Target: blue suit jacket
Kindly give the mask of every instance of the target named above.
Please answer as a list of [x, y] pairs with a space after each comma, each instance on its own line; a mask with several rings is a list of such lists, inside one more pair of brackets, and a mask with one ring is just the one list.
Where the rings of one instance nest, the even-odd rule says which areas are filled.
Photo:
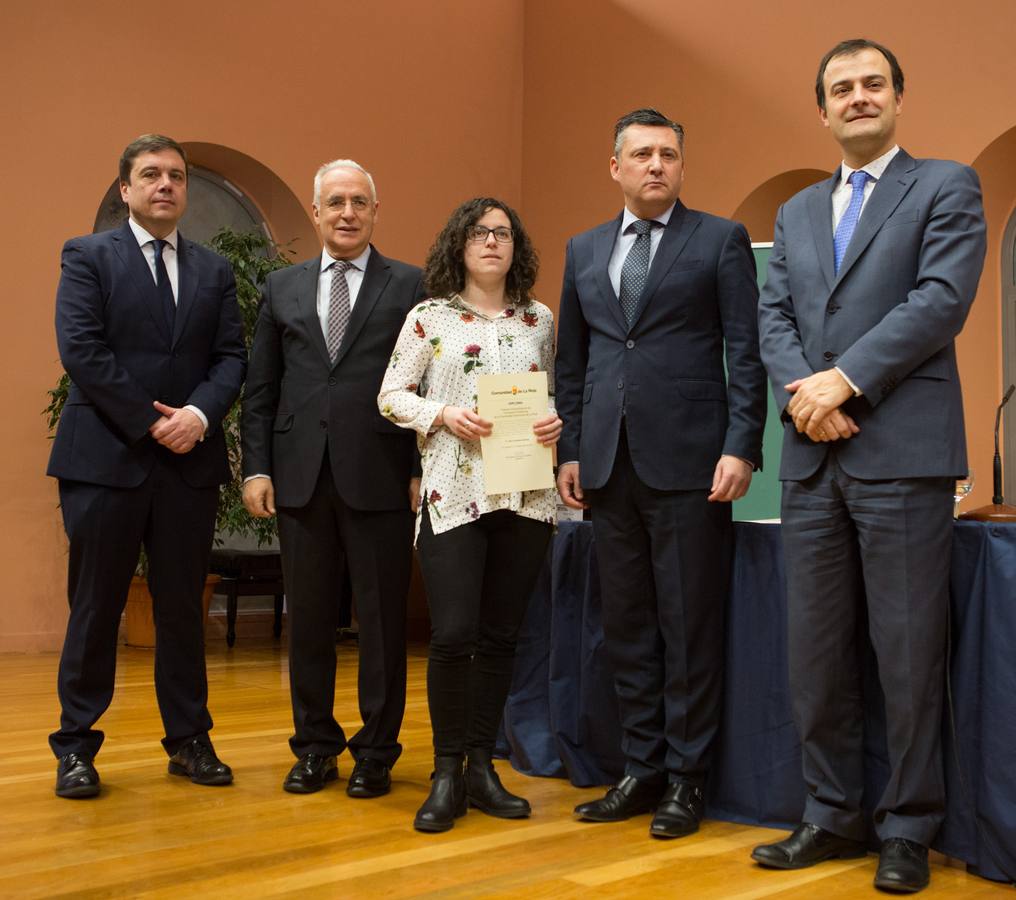
[[971, 168], [949, 161], [915, 160], [901, 149], [893, 159], [867, 201], [838, 273], [834, 272], [831, 197], [840, 173], [793, 196], [779, 211], [768, 275], [759, 306], [761, 348], [779, 409], [784, 411], [790, 399], [783, 385], [837, 365], [864, 393], [843, 406], [862, 430], [853, 438], [828, 444], [813, 442], [786, 421], [780, 478], [800, 481], [815, 473], [832, 446], [845, 473], [860, 479], [963, 476], [967, 468], [962, 399], [953, 340], [963, 325], [975, 295], [985, 253], [985, 227], [978, 176]]
[[[151, 271], [127, 222], [121, 228], [70, 240], [63, 249], [61, 277], [56, 300], [56, 334], [61, 360], [72, 382], [53, 445], [47, 474], [60, 478], [124, 488], [139, 486], [150, 472], [158, 453], [178, 468], [183, 478], [194, 487], [214, 486], [230, 479], [224, 439], [219, 425], [241, 388], [246, 367], [246, 356], [232, 270], [224, 258], [180, 236], [178, 251], [179, 281], [174, 333], [169, 335]], [[148, 428], [160, 417], [152, 403], [157, 400], [178, 408], [192, 403], [206, 415], [210, 426], [204, 440], [186, 454], [173, 454], [149, 437]]]
[[635, 320], [629, 329], [606, 271], [622, 216], [571, 239], [568, 245], [560, 309], [556, 371], [556, 407], [565, 424], [557, 457], [562, 461], [579, 460], [582, 487], [602, 488], [611, 473], [623, 414], [632, 462], [642, 482], [661, 491], [709, 489], [719, 455], [732, 454], [762, 467], [761, 443], [765, 414], [765, 375], [759, 358], [756, 320], [757, 288], [754, 263], [746, 231], [740, 224], [686, 208], [678, 201], [657, 248]]

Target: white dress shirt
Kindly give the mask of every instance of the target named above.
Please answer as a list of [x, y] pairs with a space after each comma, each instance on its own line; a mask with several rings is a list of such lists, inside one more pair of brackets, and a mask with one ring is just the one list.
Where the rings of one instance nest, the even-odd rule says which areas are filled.
[[[321, 256], [317, 296], [317, 310], [323, 333], [327, 342], [328, 332], [328, 320], [330, 305], [330, 291], [334, 270], [332, 266], [335, 260], [325, 248]], [[352, 312], [363, 281], [366, 266], [371, 250], [369, 244], [358, 257], [347, 261], [352, 265], [345, 271], [345, 276], [349, 290], [350, 312]]]
[[[625, 206], [622, 219], [621, 227], [615, 242], [608, 266], [608, 275], [616, 296], [620, 297], [620, 277], [624, 262], [637, 237], [637, 233], [628, 230], [630, 225], [640, 219]], [[650, 268], [664, 231], [668, 223], [676, 204], [672, 204], [665, 212], [651, 220], [663, 227], [653, 227], [650, 231]]]
[[[179, 288], [179, 272], [177, 248], [179, 238], [177, 229], [176, 228], [164, 239], [166, 244], [163, 248], [162, 258], [166, 268], [172, 290], [174, 302], [178, 304]], [[149, 266], [153, 281], [157, 283], [156, 264], [155, 238], [130, 217], [128, 223]], [[208, 422], [206, 415], [196, 406], [189, 404], [183, 408], [190, 410], [199, 418], [203, 427], [203, 432], [207, 432]]]

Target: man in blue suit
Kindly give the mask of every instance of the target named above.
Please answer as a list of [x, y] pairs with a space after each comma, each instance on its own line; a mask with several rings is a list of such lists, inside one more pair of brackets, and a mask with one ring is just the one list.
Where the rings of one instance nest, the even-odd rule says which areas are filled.
[[780, 476], [783, 482], [783, 539], [787, 570], [790, 684], [808, 794], [801, 826], [787, 839], [755, 848], [752, 856], [765, 867], [800, 868], [826, 859], [862, 856], [867, 850], [863, 814], [862, 709], [857, 640], [866, 628], [877, 657], [886, 710], [889, 781], [874, 810], [874, 828], [882, 843], [875, 886], [902, 893], [921, 890], [929, 881], [927, 850], [944, 816], [944, 786], [940, 742], [954, 481], [967, 472], [962, 402], [954, 342], [974, 298], [985, 252], [985, 227], [978, 178], [971, 168], [947, 161], [912, 158], [895, 144], [896, 119], [902, 113], [903, 75], [895, 56], [883, 46], [861, 39], [841, 42], [821, 60], [816, 86], [820, 117], [843, 151], [843, 162], [831, 179], [796, 194], [779, 212], [766, 286], [759, 306], [762, 355], [786, 424]]
[[187, 205], [186, 157], [179, 143], [160, 135], [144, 135], [127, 146], [120, 161], [120, 189], [130, 217], [119, 229], [69, 240], [64, 248], [56, 306], [56, 331], [61, 360], [72, 382], [52, 449], [48, 474], [59, 479], [60, 502], [69, 543], [69, 618], [58, 678], [62, 722], [49, 741], [58, 761], [56, 794], [69, 798], [94, 797], [101, 788], [93, 761], [105, 736], [93, 727], [110, 703], [113, 694], [118, 624], [142, 544], [147, 552], [156, 633], [155, 682], [170, 772], [209, 786], [231, 782], [231, 769], [218, 760], [210, 743], [201, 599], [213, 534], [219, 486], [230, 477], [221, 422], [239, 392], [245, 374], [246, 358], [233, 274], [225, 259], [181, 237], [176, 227]]
[[740, 224], [686, 208], [678, 199], [684, 176], [683, 128], [655, 110], [642, 108], [618, 120], [610, 169], [624, 196], [625, 208], [616, 218], [569, 241], [559, 317], [556, 402], [565, 426], [559, 448], [558, 490], [569, 507], [591, 507], [603, 598], [603, 622], [622, 719], [626, 774], [603, 798], [575, 808], [584, 821], [617, 821], [655, 810], [649, 833], [660, 838], [679, 837], [697, 831], [703, 810], [703, 788], [721, 705], [724, 614], [729, 582], [732, 532], [730, 502], [747, 492], [753, 469], [761, 467], [761, 442], [765, 413], [765, 377], [758, 354], [755, 268], [746, 231]]

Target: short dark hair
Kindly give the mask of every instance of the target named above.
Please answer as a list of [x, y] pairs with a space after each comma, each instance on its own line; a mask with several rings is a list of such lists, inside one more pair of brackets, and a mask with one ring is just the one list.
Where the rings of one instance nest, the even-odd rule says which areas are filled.
[[184, 161], [186, 172], [187, 158], [184, 149], [178, 142], [166, 136], [158, 134], [146, 134], [138, 137], [125, 148], [119, 160], [119, 181], [124, 184], [130, 184], [130, 175], [135, 159], [142, 154], [172, 150], [178, 153]]
[[619, 157], [623, 143], [623, 134], [630, 125], [638, 125], [669, 128], [675, 132], [681, 152], [683, 155], [684, 143], [684, 129], [680, 124], [670, 119], [654, 108], [641, 108], [628, 113], [620, 118], [615, 124], [614, 135], [614, 155]]
[[828, 64], [834, 57], [854, 55], [866, 49], [872, 49], [877, 51], [885, 57], [889, 64], [894, 92], [897, 97], [902, 97], [904, 90], [904, 75], [897, 59], [893, 53], [883, 45], [867, 39], [858, 38], [842, 41], [826, 53], [820, 61], [816, 82], [816, 93], [819, 109], [826, 110], [824, 75]]
[[509, 301], [517, 305], [527, 305], [532, 300], [531, 291], [538, 273], [539, 259], [517, 213], [502, 201], [489, 197], [478, 197], [464, 202], [455, 210], [429, 250], [424, 269], [424, 280], [427, 292], [433, 297], [446, 297], [462, 291], [465, 286], [464, 252], [466, 240], [466, 230], [492, 209], [500, 209], [508, 217], [513, 234], [513, 260], [506, 277], [505, 291]]

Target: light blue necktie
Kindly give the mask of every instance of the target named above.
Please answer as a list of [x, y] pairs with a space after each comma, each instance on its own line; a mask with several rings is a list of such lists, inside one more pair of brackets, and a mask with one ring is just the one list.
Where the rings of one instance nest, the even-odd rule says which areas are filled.
[[849, 204], [838, 225], [834, 235], [834, 261], [836, 273], [838, 272], [843, 258], [861, 214], [861, 210], [864, 199], [864, 187], [871, 176], [863, 170], [859, 170], [852, 173], [849, 178], [852, 188], [852, 193]]

